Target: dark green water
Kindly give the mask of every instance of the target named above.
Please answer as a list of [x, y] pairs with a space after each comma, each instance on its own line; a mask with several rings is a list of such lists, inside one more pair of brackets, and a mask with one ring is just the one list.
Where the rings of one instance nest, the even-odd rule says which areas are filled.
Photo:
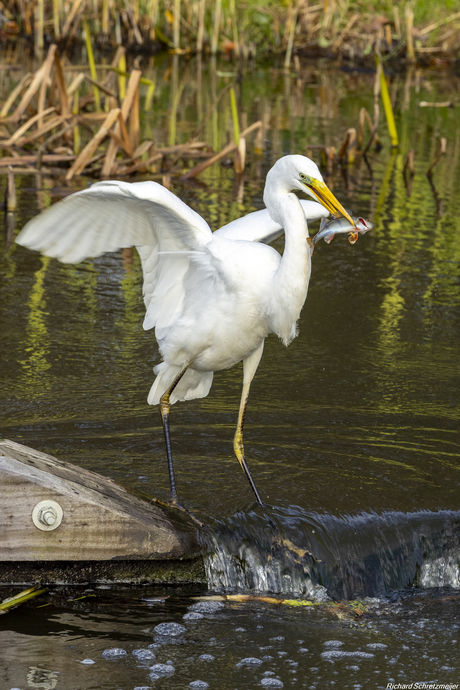
[[[337, 169], [325, 179], [343, 205], [375, 223], [374, 229], [352, 246], [342, 237], [316, 247], [308, 297], [299, 324], [299, 337], [286, 349], [273, 337], [269, 338], [251, 392], [245, 428], [245, 451], [257, 485], [277, 528], [273, 533], [262, 512], [255, 510], [251, 491], [232, 453], [232, 441], [242, 383], [242, 366], [216, 374], [209, 397], [173, 406], [171, 418], [178, 487], [182, 501], [213, 528], [208, 568], [212, 591], [261, 590], [288, 596], [372, 597], [366, 617], [340, 616], [323, 606], [309, 609], [259, 603], [230, 604], [198, 621], [182, 620], [195, 595], [206, 595], [206, 588], [170, 588], [165, 604], [149, 605], [139, 599], [166, 592], [160, 588], [94, 590], [95, 596], [72, 603], [83, 591], [60, 589], [0, 619], [0, 687], [78, 689], [186, 688], [199, 679], [218, 689], [260, 688], [262, 679], [277, 678], [287, 687], [385, 688], [390, 681], [460, 683], [459, 649], [460, 437], [459, 383], [460, 365], [459, 135], [456, 110], [420, 107], [420, 101], [447, 101], [460, 87], [455, 75], [432, 72], [395, 76], [390, 84], [401, 141], [400, 152], [391, 155], [383, 120], [379, 132], [385, 148], [349, 169]], [[151, 332], [144, 333], [140, 261], [112, 255], [66, 267], [1, 239], [0, 262], [1, 383], [0, 392], [0, 435], [101, 473], [149, 497], [168, 498], [168, 480], [159, 412], [145, 403], [159, 355]], [[284, 153], [306, 153], [310, 144], [340, 145], [345, 129], [357, 125], [361, 106], [372, 112], [372, 74], [349, 72], [330, 65], [303, 65], [297, 77], [271, 67], [247, 69], [241, 84], [240, 105], [246, 122], [265, 119], [265, 149], [260, 157], [251, 150], [244, 179], [237, 184], [232, 168], [215, 166], [193, 183], [184, 184], [172, 173], [172, 190], [206, 218], [214, 229], [239, 216], [262, 207], [263, 178], [273, 162]], [[234, 67], [220, 64], [220, 74], [205, 64], [202, 74], [192, 62], [169, 74], [167, 62], [151, 68], [158, 87], [153, 113], [143, 113], [145, 133], [163, 143], [185, 142], [228, 77], [218, 76]], [[43, 189], [37, 192], [35, 176], [21, 176], [16, 228], [67, 192], [60, 177], [43, 177]], [[188, 630], [177, 642], [160, 640], [155, 661], [140, 665], [130, 651], [154, 643], [153, 626], [170, 621], [182, 622]], [[203, 138], [217, 147], [226, 144], [230, 106], [224, 101], [204, 127]], [[447, 153], [437, 166], [431, 185], [425, 174], [441, 135], [448, 139]], [[409, 190], [404, 184], [403, 165], [410, 148], [414, 148], [416, 173]], [[147, 666], [171, 660], [174, 675], [153, 681]], [[117, 660], [102, 659], [102, 651], [121, 646], [129, 654]], [[174, 119], [171, 114], [171, 88], [181, 95]], [[298, 557], [293, 549], [310, 550], [321, 563]], [[245, 657], [258, 657], [261, 666], [236, 666]], [[279, 548], [279, 535], [292, 546]], [[213, 654], [214, 660], [199, 660], [200, 654]], [[337, 649], [354, 655], [327, 655]], [[88, 657], [97, 664], [79, 664]]]

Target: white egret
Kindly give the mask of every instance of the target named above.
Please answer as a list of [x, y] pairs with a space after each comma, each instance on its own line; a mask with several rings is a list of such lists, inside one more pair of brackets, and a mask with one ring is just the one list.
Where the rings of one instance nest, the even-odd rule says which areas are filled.
[[[144, 279], [143, 292], [146, 310], [144, 329], [154, 328], [163, 362], [153, 368], [156, 376], [147, 400], [152, 405], [160, 404], [166, 445], [172, 503], [179, 506], [175, 482], [169, 430], [170, 405], [178, 401], [204, 397], [209, 393], [215, 371], [224, 370], [243, 360], [243, 389], [233, 444], [235, 453], [259, 504], [263, 505], [244, 456], [243, 427], [250, 386], [261, 358], [266, 336], [274, 332], [286, 346], [296, 335], [296, 324], [306, 298], [311, 268], [311, 255], [307, 221], [326, 217], [331, 212], [345, 217], [354, 225], [349, 215], [324, 183], [317, 165], [303, 155], [290, 155], [279, 159], [267, 175], [264, 195], [265, 209], [243, 217], [214, 232], [199, 215], [168, 190], [155, 182], [130, 183], [118, 181], [99, 182], [62, 200], [29, 222], [18, 236], [16, 242], [66, 263], [74, 263], [122, 248], [136, 246], [141, 259]], [[266, 243], [285, 231], [285, 248], [282, 256]], [[292, 190], [303, 191], [319, 202], [299, 200]]]

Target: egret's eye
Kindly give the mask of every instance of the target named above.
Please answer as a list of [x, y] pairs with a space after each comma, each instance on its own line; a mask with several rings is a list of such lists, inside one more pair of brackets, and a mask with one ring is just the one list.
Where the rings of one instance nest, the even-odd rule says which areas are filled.
[[303, 173], [299, 173], [300, 180], [306, 185], [310, 185], [312, 182], [312, 178], [309, 176]]

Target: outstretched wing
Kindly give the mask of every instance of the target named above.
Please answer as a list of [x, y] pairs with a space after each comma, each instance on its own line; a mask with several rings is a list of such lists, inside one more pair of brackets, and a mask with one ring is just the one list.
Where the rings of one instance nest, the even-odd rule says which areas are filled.
[[[249, 214], [230, 223], [217, 230], [215, 234], [221, 237], [234, 240], [245, 240], [265, 243], [268, 244], [282, 235], [284, 230], [279, 224], [273, 221], [267, 209], [263, 209]], [[317, 202], [303, 199], [299, 199], [305, 214], [307, 221], [311, 222], [329, 216], [329, 211], [323, 206]]]
[[144, 328], [153, 328], [160, 320], [163, 325], [171, 320], [180, 309], [184, 295], [182, 279], [187, 271], [194, 252], [200, 252], [212, 238], [212, 233], [206, 221], [166, 188], [154, 182], [129, 183], [118, 181], [98, 182], [87, 189], [67, 197], [27, 223], [16, 239], [19, 244], [56, 258], [65, 263], [77, 263], [89, 257], [94, 257], [123, 248], [136, 246], [141, 258], [144, 277], [144, 300], [147, 310]]

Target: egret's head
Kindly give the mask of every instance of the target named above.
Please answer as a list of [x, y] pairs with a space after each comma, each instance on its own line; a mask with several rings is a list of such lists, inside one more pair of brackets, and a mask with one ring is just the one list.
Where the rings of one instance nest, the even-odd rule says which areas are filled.
[[298, 189], [306, 193], [321, 204], [331, 213], [340, 216], [344, 216], [353, 225], [351, 217], [325, 184], [317, 165], [310, 159], [301, 155], [287, 155], [278, 160], [267, 176], [267, 182], [275, 183], [278, 188], [283, 188], [287, 191]]

